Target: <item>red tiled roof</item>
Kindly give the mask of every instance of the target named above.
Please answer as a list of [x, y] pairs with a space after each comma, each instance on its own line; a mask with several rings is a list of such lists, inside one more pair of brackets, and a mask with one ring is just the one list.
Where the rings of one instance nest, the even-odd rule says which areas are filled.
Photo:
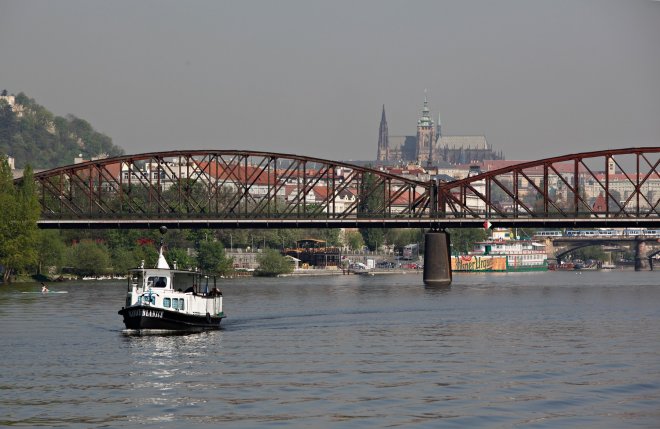
[[596, 199], [592, 207], [595, 211], [599, 212], [603, 212], [607, 210], [607, 206], [606, 201], [602, 193], [600, 193]]
[[[609, 175], [609, 182], [618, 181], [629, 181], [636, 182], [638, 179], [636, 174], [628, 174], [628, 176], [623, 173], [615, 173]], [[604, 173], [597, 173], [593, 175], [597, 180], [604, 181], [607, 174]], [[652, 173], [646, 180], [659, 180], [660, 176], [656, 173]], [[646, 173], [639, 175], [639, 181], [643, 180], [646, 176]]]
[[[531, 161], [511, 160], [484, 160], [480, 165], [482, 171], [487, 172], [503, 168], [507, 168], [519, 164], [530, 162]], [[550, 169], [550, 174], [554, 174], [553, 169], [560, 174], [569, 174], [574, 172], [574, 165], [572, 161], [566, 161], [564, 162], [552, 164], [552, 169]], [[543, 174], [543, 165], [524, 169], [526, 174]], [[587, 169], [581, 163], [578, 167], [578, 173], [587, 173]]]

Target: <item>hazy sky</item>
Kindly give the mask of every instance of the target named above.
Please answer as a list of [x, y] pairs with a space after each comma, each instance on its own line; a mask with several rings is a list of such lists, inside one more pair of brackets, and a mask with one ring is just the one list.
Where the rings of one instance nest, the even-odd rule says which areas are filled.
[[414, 134], [426, 90], [434, 120], [440, 112], [444, 135], [484, 134], [491, 145], [511, 160], [535, 159], [584, 151], [641, 146], [660, 146], [660, 2], [637, 0], [486, 0], [424, 1], [348, 0], [180, 1], [0, 0], [0, 88], [13, 93], [24, 92], [57, 115], [73, 114], [86, 120], [129, 153], [181, 149], [248, 149], [299, 154], [341, 160], [375, 158], [381, 109], [385, 103], [390, 135]]

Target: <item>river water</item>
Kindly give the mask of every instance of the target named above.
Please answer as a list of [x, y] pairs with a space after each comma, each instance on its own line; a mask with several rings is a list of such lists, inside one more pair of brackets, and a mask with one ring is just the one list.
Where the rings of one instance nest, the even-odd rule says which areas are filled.
[[220, 331], [182, 335], [128, 336], [117, 311], [124, 303], [125, 281], [53, 283], [50, 289], [67, 293], [41, 295], [38, 283], [0, 287], [0, 336], [2, 351], [0, 362], [0, 426], [37, 427], [140, 427], [144, 428], [219, 427], [249, 428], [272, 427], [402, 427], [407, 428], [468, 427], [591, 428], [660, 427], [660, 272], [565, 272], [456, 275], [451, 288], [424, 288], [420, 275], [399, 275], [227, 280], [223, 287], [226, 318]]

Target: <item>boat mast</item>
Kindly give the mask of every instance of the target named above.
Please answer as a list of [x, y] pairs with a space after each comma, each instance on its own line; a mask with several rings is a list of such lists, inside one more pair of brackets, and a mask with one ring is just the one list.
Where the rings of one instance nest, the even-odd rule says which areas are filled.
[[159, 255], [157, 263], [155, 268], [162, 269], [170, 269], [169, 265], [166, 260], [163, 253], [164, 245], [164, 235], [167, 231], [167, 227], [162, 225], [159, 229], [162, 235], [159, 248]]

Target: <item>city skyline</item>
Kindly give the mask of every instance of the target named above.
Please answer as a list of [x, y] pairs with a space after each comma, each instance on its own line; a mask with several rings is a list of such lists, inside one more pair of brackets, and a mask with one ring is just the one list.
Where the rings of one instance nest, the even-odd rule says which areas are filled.
[[386, 105], [390, 135], [413, 134], [426, 88], [430, 109], [441, 117], [446, 135], [482, 135], [509, 159], [534, 159], [586, 151], [637, 146], [657, 146], [660, 140], [660, 85], [656, 84], [660, 71], [660, 3], [647, 1], [504, 2], [372, 2], [209, 2], [95, 2], [68, 0], [57, 2], [0, 0], [0, 52], [4, 57], [0, 88], [13, 93], [23, 92], [57, 115], [72, 114], [84, 119], [130, 153], [184, 149], [246, 149], [299, 154], [329, 159], [358, 160], [374, 159], [382, 106]]

